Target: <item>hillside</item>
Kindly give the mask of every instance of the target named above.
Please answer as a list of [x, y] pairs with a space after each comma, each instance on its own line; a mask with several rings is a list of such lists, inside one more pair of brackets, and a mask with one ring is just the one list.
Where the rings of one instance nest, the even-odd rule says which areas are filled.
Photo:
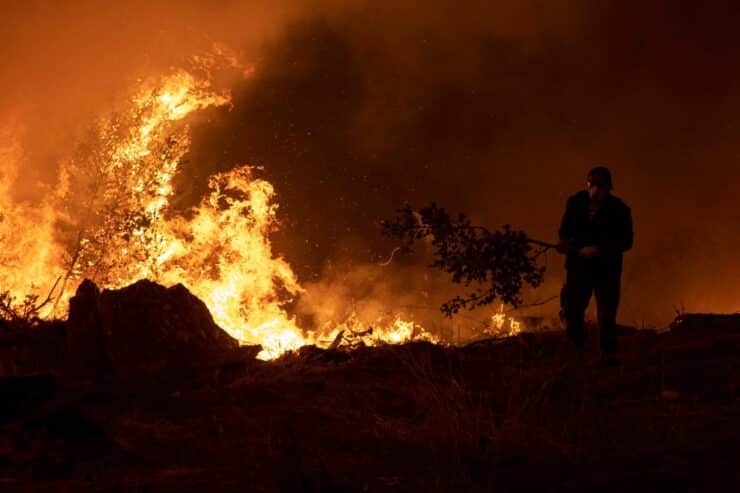
[[162, 372], [150, 376], [79, 378], [60, 376], [4, 377], [0, 382], [4, 415], [0, 430], [0, 483], [4, 490], [33, 491], [409, 491], [620, 491], [626, 488], [643, 490], [696, 491], [740, 485], [740, 326], [713, 322], [711, 317], [664, 332], [623, 330], [621, 368], [601, 366], [591, 350], [583, 357], [573, 353], [560, 332], [525, 334], [509, 339], [483, 341], [457, 349], [422, 343], [359, 349], [353, 352], [327, 351], [309, 347], [271, 362], [243, 358], [206, 368]]

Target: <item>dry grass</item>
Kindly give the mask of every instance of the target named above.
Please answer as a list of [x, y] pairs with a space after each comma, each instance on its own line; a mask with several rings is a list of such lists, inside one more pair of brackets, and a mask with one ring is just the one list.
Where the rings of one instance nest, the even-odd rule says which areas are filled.
[[[5, 463], [0, 473], [15, 487], [29, 491], [58, 490], [84, 485], [91, 490], [162, 491], [269, 491], [294, 492], [375, 491], [613, 491], [637, 485], [644, 489], [702, 489], [705, 484], [738, 480], [738, 386], [740, 335], [706, 333], [693, 336], [639, 332], [624, 339], [624, 366], [620, 369], [602, 368], [589, 359], [577, 360], [560, 334], [531, 335], [459, 349], [447, 349], [424, 343], [361, 349], [351, 354], [305, 350], [272, 363], [255, 362], [245, 367], [140, 381], [77, 384], [14, 416], [2, 426]], [[79, 436], [59, 431], [59, 412], [68, 417], [61, 423], [88, 423]]]

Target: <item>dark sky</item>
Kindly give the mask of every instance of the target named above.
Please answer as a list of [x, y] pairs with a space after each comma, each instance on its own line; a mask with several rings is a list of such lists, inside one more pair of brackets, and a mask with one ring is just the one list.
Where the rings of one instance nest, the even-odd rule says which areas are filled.
[[[305, 281], [321, 277], [327, 262], [373, 263], [392, 247], [379, 238], [377, 222], [406, 201], [419, 206], [433, 200], [452, 210], [464, 211], [489, 228], [508, 222], [546, 240], [554, 239], [565, 198], [583, 186], [587, 169], [596, 163], [612, 167], [617, 192], [634, 210], [637, 246], [627, 257], [622, 318], [626, 323], [664, 323], [674, 315], [673, 308], [682, 303], [688, 310], [740, 311], [740, 209], [736, 203], [740, 180], [740, 67], [736, 26], [740, 7], [734, 2], [626, 1], [602, 2], [399, 2], [253, 3], [243, 8], [240, 2], [178, 2], [178, 9], [161, 2], [136, 2], [116, 7], [92, 7], [88, 1], [61, 8], [54, 3], [31, 2], [8, 13], [1, 53], [9, 62], [2, 70], [4, 90], [0, 108], [21, 115], [38, 145], [41, 164], [70, 133], [68, 121], [78, 121], [136, 74], [164, 67], [213, 39], [233, 46], [256, 67], [253, 77], [235, 85], [232, 109], [211, 112], [194, 130], [193, 148], [179, 181], [180, 205], [196, 200], [209, 173], [243, 163], [259, 164], [278, 191], [284, 228], [274, 240]], [[561, 258], [549, 257], [550, 276], [540, 296], [556, 294], [562, 273]]]

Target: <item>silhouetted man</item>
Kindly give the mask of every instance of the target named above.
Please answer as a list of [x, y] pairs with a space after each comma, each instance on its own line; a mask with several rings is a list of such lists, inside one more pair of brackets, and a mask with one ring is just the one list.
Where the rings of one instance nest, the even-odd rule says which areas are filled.
[[602, 354], [611, 363], [616, 363], [617, 337], [616, 317], [620, 298], [620, 287], [623, 259], [623, 254], [633, 246], [633, 233], [631, 211], [623, 201], [611, 194], [612, 180], [610, 171], [604, 167], [597, 167], [589, 171], [587, 189], [577, 193], [568, 199], [559, 232], [560, 243], [558, 250], [567, 255], [566, 265], [567, 277], [561, 293], [561, 307], [569, 338], [581, 349], [585, 339], [584, 315], [591, 297], [595, 293]]

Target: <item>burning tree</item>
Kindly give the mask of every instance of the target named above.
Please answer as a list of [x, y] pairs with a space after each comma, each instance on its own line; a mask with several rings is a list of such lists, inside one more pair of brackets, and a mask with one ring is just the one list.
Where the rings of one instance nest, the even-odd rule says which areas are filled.
[[190, 140], [186, 117], [199, 109], [227, 104], [229, 98], [213, 90], [208, 81], [182, 71], [162, 79], [155, 80], [136, 91], [128, 108], [101, 120], [75, 155], [63, 168], [62, 183], [63, 224], [66, 231], [65, 282], [90, 278], [106, 287], [122, 287], [144, 278], [168, 284], [184, 283], [207, 304], [218, 323], [239, 340], [262, 344], [267, 351], [263, 356], [274, 356], [287, 349], [294, 349], [306, 343], [300, 331], [282, 308], [301, 289], [289, 265], [273, 255], [268, 236], [277, 226], [273, 186], [255, 177], [253, 166], [236, 166], [230, 171], [210, 176], [209, 192], [195, 208], [178, 212], [170, 205], [174, 193], [173, 180], [189, 148]]
[[[277, 226], [275, 194], [271, 184], [256, 177], [252, 166], [239, 166], [209, 178], [209, 192], [193, 210], [179, 211], [172, 206], [174, 179], [190, 146], [189, 120], [196, 111], [229, 104], [229, 93], [214, 89], [207, 62], [203, 70], [175, 70], [167, 76], [147, 78], [136, 85], [116, 107], [96, 120], [69, 156], [61, 162], [58, 180], [43, 204], [18, 204], [11, 191], [22, 166], [22, 152], [16, 132], [0, 130], [0, 289], [0, 319], [63, 316], [71, 294], [83, 278], [89, 278], [106, 288], [118, 288], [145, 278], [167, 284], [183, 283], [207, 305], [219, 325], [241, 341], [262, 344], [269, 358], [306, 343], [303, 334], [283, 307], [301, 288], [289, 265], [272, 251], [269, 235]], [[51, 285], [52, 297], [45, 297]]]
[[442, 305], [440, 310], [449, 318], [463, 308], [471, 309], [490, 304], [497, 300], [517, 307], [522, 303], [521, 292], [525, 284], [535, 288], [543, 282], [545, 267], [538, 263], [539, 256], [554, 245], [529, 238], [523, 231], [515, 230], [505, 224], [500, 230], [490, 231], [484, 227], [475, 225], [462, 213], [453, 217], [444, 209], [433, 203], [426, 207], [416, 210], [408, 206], [398, 210], [396, 218], [382, 222], [383, 235], [401, 241], [401, 251], [411, 253], [415, 244], [423, 239], [430, 239], [434, 258], [430, 266], [450, 274], [453, 282], [468, 287], [475, 286], [474, 290], [463, 296], [456, 296]]
[[[172, 204], [176, 193], [173, 180], [181, 170], [190, 145], [189, 123], [199, 110], [229, 105], [230, 93], [218, 89], [210, 73], [218, 67], [218, 61], [199, 59], [195, 69], [173, 69], [169, 74], [141, 79], [116, 105], [91, 122], [85, 135], [61, 159], [57, 180], [44, 190], [43, 201], [18, 201], [12, 192], [25, 165], [19, 129], [14, 126], [0, 127], [0, 320], [29, 321], [65, 316], [72, 293], [86, 277], [104, 288], [121, 288], [144, 278], [166, 285], [183, 284], [207, 306], [217, 324], [239, 341], [263, 346], [262, 358], [271, 358], [308, 344], [329, 345], [334, 341], [372, 345], [422, 339], [436, 342], [440, 338], [397, 310], [371, 319], [368, 315], [330, 320], [312, 330], [303, 330], [288, 311], [288, 303], [305, 292], [289, 263], [272, 250], [270, 235], [278, 226], [276, 192], [269, 182], [257, 177], [256, 167], [235, 165], [231, 170], [209, 176], [207, 193], [190, 210], [179, 210]], [[499, 281], [495, 295], [511, 303], [520, 288]], [[458, 306], [486, 303], [485, 298], [457, 300]], [[450, 235], [438, 244], [448, 256], [452, 251]], [[537, 271], [532, 269], [523, 282], [538, 283]], [[519, 259], [519, 273], [526, 269], [526, 260]], [[518, 238], [507, 232], [506, 242]], [[451, 301], [448, 313], [458, 310]], [[227, 60], [226, 67], [233, 67], [235, 62]], [[444, 263], [449, 272], [456, 268]]]
[[158, 260], [166, 247], [165, 218], [173, 191], [171, 182], [189, 146], [188, 126], [182, 120], [192, 112], [209, 106], [225, 104], [229, 99], [210, 90], [207, 83], [196, 79], [188, 72], [178, 72], [163, 80], [155, 80], [139, 90], [132, 98], [130, 107], [101, 119], [75, 154], [62, 168], [62, 206], [65, 213], [69, 242], [66, 246], [67, 279], [88, 277], [109, 286], [119, 286], [141, 278], [158, 276]]

